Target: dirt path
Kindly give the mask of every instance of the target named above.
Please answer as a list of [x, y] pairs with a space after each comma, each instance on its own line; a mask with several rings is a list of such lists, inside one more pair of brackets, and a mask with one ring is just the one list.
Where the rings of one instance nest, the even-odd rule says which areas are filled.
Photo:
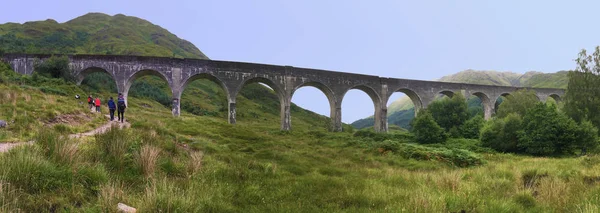
[[[113, 121], [108, 121], [107, 123], [95, 129], [88, 132], [83, 133], [71, 134], [70, 133], [69, 138], [79, 138], [103, 133], [110, 129], [114, 125], [120, 128], [129, 128], [131, 124], [126, 121], [122, 123], [121, 122]], [[35, 142], [34, 141], [31, 141], [27, 142], [5, 143], [0, 143], [0, 153], [7, 152], [11, 149], [18, 146], [27, 144], [31, 145]]]

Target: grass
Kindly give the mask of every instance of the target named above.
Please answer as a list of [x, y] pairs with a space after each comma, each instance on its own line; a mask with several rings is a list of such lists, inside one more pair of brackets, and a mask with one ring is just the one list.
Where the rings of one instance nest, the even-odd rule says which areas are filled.
[[[452, 166], [444, 162], [409, 158], [402, 155], [379, 153], [374, 145], [392, 140], [399, 141], [399, 146], [410, 145], [411, 139], [403, 133], [380, 135], [376, 133], [336, 133], [298, 128], [288, 133], [280, 132], [276, 123], [259, 120], [244, 120], [233, 126], [226, 123], [225, 119], [187, 114], [175, 119], [159, 103], [134, 99], [132, 105], [150, 104], [151, 108], [131, 108], [130, 113], [134, 128], [127, 130], [113, 130], [80, 144], [81, 159], [72, 164], [64, 164], [45, 155], [41, 145], [20, 148], [0, 156], [0, 168], [2, 181], [11, 183], [12, 191], [3, 195], [7, 201], [30, 196], [29, 201], [5, 202], [5, 209], [18, 208], [29, 211], [51, 208], [78, 211], [85, 209], [89, 211], [114, 211], [117, 202], [125, 203], [143, 212], [202, 212], [206, 211], [223, 212], [336, 212], [340, 211], [365, 212], [455, 212], [463, 210], [469, 212], [595, 212], [599, 206], [600, 156], [573, 158], [540, 158], [476, 151], [485, 164], [463, 168]], [[464, 151], [477, 146], [477, 140], [451, 141], [442, 146], [457, 150], [460, 143]], [[141, 163], [135, 153], [156, 153], [160, 149], [160, 154], [138, 154], [149, 157]], [[151, 178], [143, 167], [155, 165]], [[46, 198], [48, 204], [33, 202], [40, 198]], [[303, 126], [300, 119], [297, 126]], [[84, 167], [94, 168], [82, 171]]]
[[[133, 126], [129, 129], [113, 129], [103, 134], [83, 139], [70, 139], [64, 135], [83, 131], [106, 121], [105, 116], [90, 113], [74, 99], [52, 93], [46, 93], [33, 86], [0, 84], [1, 91], [12, 99], [2, 99], [0, 115], [12, 118], [28, 112], [30, 119], [17, 129], [5, 130], [12, 140], [36, 139], [36, 145], [16, 148], [0, 155], [0, 211], [49, 212], [114, 212], [118, 203], [124, 203], [143, 212], [459, 212], [595, 212], [600, 208], [600, 156], [564, 158], [538, 158], [498, 153], [480, 147], [478, 140], [452, 139], [441, 145], [416, 145], [411, 134], [401, 130], [386, 134], [364, 131], [327, 132], [329, 119], [292, 106], [293, 131], [285, 132], [279, 131], [279, 107], [272, 92], [257, 96], [261, 86], [249, 84], [238, 98], [239, 119], [237, 124], [231, 126], [217, 107], [206, 109], [216, 114], [200, 116], [184, 111], [180, 117], [172, 117], [170, 108], [150, 99], [130, 97], [126, 117]], [[91, 118], [75, 125], [61, 122], [50, 125], [45, 120], [80, 113]], [[23, 108], [23, 112], [11, 114], [12, 110], [13, 103]], [[69, 93], [79, 91], [77, 87], [65, 91]], [[218, 106], [216, 100], [210, 106]]]

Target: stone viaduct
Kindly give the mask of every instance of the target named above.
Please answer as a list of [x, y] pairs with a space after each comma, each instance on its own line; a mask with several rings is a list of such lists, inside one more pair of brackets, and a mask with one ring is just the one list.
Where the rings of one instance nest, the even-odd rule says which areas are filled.
[[[389, 78], [367, 75], [285, 66], [211, 60], [132, 56], [94, 55], [68, 55], [71, 67], [80, 84], [88, 74], [96, 72], [104, 72], [110, 75], [115, 81], [119, 90], [126, 98], [132, 84], [136, 79], [146, 75], [154, 75], [166, 80], [172, 91], [172, 111], [174, 116], [178, 116], [180, 112], [180, 98], [183, 91], [188, 84], [197, 79], [208, 79], [221, 86], [227, 95], [229, 106], [229, 123], [235, 124], [236, 120], [236, 97], [244, 85], [257, 82], [265, 84], [272, 88], [279, 97], [281, 109], [281, 130], [291, 130], [291, 123], [290, 106], [292, 97], [295, 91], [302, 87], [309, 86], [315, 87], [324, 93], [329, 102], [333, 131], [342, 131], [341, 112], [342, 101], [347, 91], [357, 89], [364, 91], [373, 100], [374, 109], [375, 131], [387, 131], [387, 101], [394, 92], [404, 92], [412, 101], [415, 107], [415, 112], [428, 106], [436, 97], [442, 94], [449, 96], [461, 92], [467, 97], [474, 95], [480, 98], [482, 102], [486, 119], [490, 119], [495, 110], [495, 101], [501, 96], [505, 96], [524, 87], [497, 86]], [[32, 74], [36, 61], [42, 61], [51, 56], [49, 55], [4, 54], [1, 58], [10, 64], [15, 71], [22, 74]], [[540, 88], [526, 88], [535, 91], [540, 100], [544, 101], [549, 97], [559, 100], [564, 94], [564, 89]]]

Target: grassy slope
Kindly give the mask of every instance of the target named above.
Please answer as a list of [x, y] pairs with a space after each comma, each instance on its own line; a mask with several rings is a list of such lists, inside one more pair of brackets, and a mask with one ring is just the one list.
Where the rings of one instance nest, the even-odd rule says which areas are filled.
[[199, 49], [189, 42], [181, 39], [161, 27], [139, 18], [122, 15], [109, 16], [101, 13], [90, 13], [64, 23], [58, 23], [53, 20], [27, 22], [23, 24], [9, 23], [0, 25], [0, 47], [0, 52], [33, 53], [82, 54], [105, 54], [128, 55], [161, 56], [188, 58], [207, 58]]
[[[43, 145], [16, 149], [7, 154], [0, 154], [0, 209], [6, 211], [21, 208], [31, 212], [52, 208], [69, 211], [102, 211], [114, 209], [117, 202], [124, 202], [142, 211], [155, 212], [159, 210], [186, 212], [210, 211], [221, 212], [299, 212], [342, 211], [444, 212], [465, 210], [469, 212], [558, 212], [599, 211], [600, 200], [596, 199], [600, 189], [596, 181], [600, 175], [600, 157], [558, 159], [525, 157], [503, 154], [484, 153], [479, 154], [487, 161], [486, 165], [462, 169], [446, 165], [444, 161], [407, 159], [394, 152], [381, 153], [377, 149], [379, 143], [368, 138], [358, 138], [347, 132], [329, 133], [322, 127], [314, 127], [314, 115], [292, 110], [294, 132], [279, 132], [278, 116], [272, 113], [262, 113], [260, 117], [245, 116], [235, 125], [228, 125], [225, 118], [193, 115], [185, 112], [178, 118], [172, 118], [169, 109], [153, 100], [131, 98], [127, 116], [132, 125], [132, 143], [128, 150], [139, 150], [140, 146], [148, 145], [159, 147], [160, 152], [156, 161], [156, 172], [150, 177], [145, 177], [135, 162], [126, 164], [125, 170], [116, 168], [113, 162], [98, 157], [96, 146], [103, 137], [90, 138], [76, 149], [77, 162], [66, 164], [53, 158], [44, 157]], [[189, 167], [195, 163], [191, 156], [199, 151], [204, 153], [201, 169], [195, 172]], [[239, 101], [247, 110], [255, 103], [259, 97], [244, 97]], [[77, 104], [74, 100], [65, 98], [65, 103], [54, 102], [46, 104], [48, 108]], [[246, 115], [262, 112], [260, 107], [244, 111]], [[47, 97], [58, 100], [65, 97], [45, 93]], [[473, 141], [448, 142], [462, 146]], [[135, 158], [137, 152], [131, 151], [126, 159]], [[534, 183], [528, 185], [533, 174]], [[21, 101], [25, 106], [30, 102]], [[401, 143], [408, 141], [400, 138]]]
[[[490, 85], [517, 86], [547, 88], [566, 88], [568, 80], [567, 77], [567, 71], [562, 71], [554, 73], [528, 72], [524, 74], [520, 74], [509, 72], [485, 71], [466, 70], [452, 75], [442, 77], [439, 81], [448, 82], [470, 83]], [[411, 100], [406, 96], [404, 96], [392, 102], [388, 107], [388, 122], [402, 127], [407, 128], [411, 119], [415, 116], [408, 111], [414, 107]], [[363, 128], [373, 126], [373, 121], [372, 117], [356, 120], [352, 125], [356, 128]]]

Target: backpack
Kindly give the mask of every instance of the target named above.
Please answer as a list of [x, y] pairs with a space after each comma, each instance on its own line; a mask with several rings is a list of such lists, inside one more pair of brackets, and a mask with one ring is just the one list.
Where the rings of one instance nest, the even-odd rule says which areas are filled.
[[120, 98], [118, 100], [118, 104], [117, 104], [119, 109], [125, 109], [126, 107], [124, 99]]

